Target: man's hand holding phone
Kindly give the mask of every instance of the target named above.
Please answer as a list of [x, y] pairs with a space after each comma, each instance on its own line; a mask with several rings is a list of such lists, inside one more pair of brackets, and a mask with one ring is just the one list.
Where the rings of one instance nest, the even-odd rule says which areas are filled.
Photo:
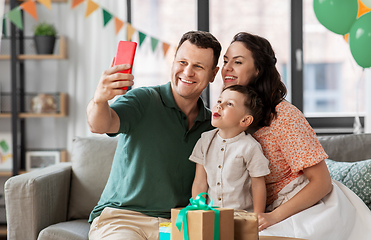
[[94, 96], [94, 102], [98, 103], [100, 102], [102, 103], [112, 99], [117, 95], [121, 95], [126, 93], [127, 89], [135, 83], [133, 81], [134, 77], [131, 73], [133, 63], [136, 49], [137, 43], [134, 42], [120, 41], [118, 45], [116, 56], [113, 60], [110, 68], [103, 72], [95, 93]]

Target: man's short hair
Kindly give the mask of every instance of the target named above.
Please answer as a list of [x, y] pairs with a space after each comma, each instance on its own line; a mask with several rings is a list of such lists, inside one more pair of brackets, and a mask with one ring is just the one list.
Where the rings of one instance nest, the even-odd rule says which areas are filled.
[[201, 48], [208, 49], [206, 48], [211, 48], [213, 51], [214, 58], [213, 69], [217, 66], [220, 55], [221, 50], [221, 46], [219, 42], [211, 33], [203, 31], [190, 31], [186, 33], [185, 33], [180, 40], [175, 54], [176, 55], [179, 48], [184, 42], [188, 40], [191, 43]]

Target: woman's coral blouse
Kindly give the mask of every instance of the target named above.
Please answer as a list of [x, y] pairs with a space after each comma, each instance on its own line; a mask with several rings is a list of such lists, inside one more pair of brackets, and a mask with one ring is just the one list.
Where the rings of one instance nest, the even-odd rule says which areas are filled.
[[303, 114], [294, 106], [286, 101], [283, 101], [276, 106], [277, 116], [272, 122], [269, 127], [263, 127], [253, 134], [254, 138], [261, 144], [264, 154], [269, 161], [269, 168], [271, 173], [265, 177], [267, 188], [267, 205], [271, 204], [277, 197], [282, 188], [302, 174], [303, 169], [317, 164], [328, 157], [317, 138], [314, 131], [306, 120]]

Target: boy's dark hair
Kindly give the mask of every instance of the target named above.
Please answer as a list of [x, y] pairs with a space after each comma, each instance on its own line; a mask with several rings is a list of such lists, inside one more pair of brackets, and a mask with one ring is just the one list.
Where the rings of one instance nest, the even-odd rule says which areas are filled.
[[180, 40], [175, 54], [176, 55], [179, 48], [184, 42], [188, 40], [191, 43], [197, 46], [197, 47], [204, 48], [204, 49], [211, 48], [213, 51], [214, 58], [213, 69], [217, 66], [220, 55], [221, 50], [221, 46], [219, 42], [211, 33], [203, 31], [190, 31], [186, 33], [185, 33]]
[[261, 99], [257, 93], [253, 88], [249, 86], [236, 85], [232, 85], [223, 89], [222, 92], [226, 90], [235, 91], [241, 93], [245, 96], [245, 99], [244, 104], [247, 109], [249, 109], [250, 113], [253, 117], [253, 121], [251, 125], [248, 127], [250, 128], [258, 126], [259, 122], [262, 120], [264, 112], [263, 111], [264, 107], [263, 103]]

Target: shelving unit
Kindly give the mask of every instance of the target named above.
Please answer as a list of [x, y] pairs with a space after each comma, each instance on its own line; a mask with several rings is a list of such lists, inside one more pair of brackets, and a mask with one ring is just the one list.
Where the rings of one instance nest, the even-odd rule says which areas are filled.
[[[11, 92], [6, 93], [9, 97], [7, 102], [10, 102], [11, 108], [6, 111], [0, 112], [0, 118], [10, 118], [12, 125], [11, 130], [13, 138], [12, 142], [13, 148], [13, 172], [0, 171], [0, 177], [2, 176], [7, 177], [21, 173], [24, 173], [26, 145], [25, 134], [25, 119], [32, 118], [61, 118], [67, 116], [67, 94], [64, 93], [52, 94], [58, 101], [57, 111], [53, 112], [45, 112], [37, 113], [25, 108], [28, 104], [25, 96], [29, 97], [25, 90], [25, 78], [27, 77], [25, 73], [25, 65], [27, 60], [60, 60], [67, 59], [67, 39], [63, 36], [57, 36], [57, 44], [55, 51], [56, 54], [45, 55], [35, 54], [35, 51], [29, 51], [29, 48], [25, 49], [25, 45], [31, 41], [33, 41], [33, 37], [27, 37], [23, 36], [23, 31], [16, 28], [15, 24], [11, 24], [9, 41], [10, 47], [10, 52], [6, 52], [0, 55], [0, 61], [10, 61], [11, 69]], [[26, 0], [7, 0], [5, 3], [10, 4], [10, 8], [13, 9]], [[54, 3], [67, 3], [67, 0], [50, 0]], [[61, 157], [66, 155], [65, 151], [61, 151]], [[42, 92], [35, 94], [37, 95], [42, 93]]]
[[[59, 39], [59, 45], [58, 54], [49, 55], [45, 55], [35, 54], [29, 55], [21, 54], [17, 56], [17, 59], [20, 60], [40, 60], [63, 59], [67, 59], [67, 41], [65, 37], [64, 36], [60, 36]], [[0, 60], [9, 60], [11, 59], [11, 55], [0, 55]]]
[[[60, 161], [63, 162], [67, 162], [67, 151], [65, 150], [60, 150]], [[10, 177], [12, 176], [12, 172], [10, 171], [0, 171], [0, 177]], [[27, 173], [27, 171], [23, 170], [18, 173], [21, 174]], [[0, 237], [1, 235], [1, 224], [0, 226]]]
[[[1, 121], [11, 121], [11, 131], [13, 138], [12, 142], [13, 150], [13, 169], [10, 171], [0, 171], [0, 177], [7, 178], [16, 175], [26, 173], [25, 166], [26, 139], [25, 136], [26, 125], [25, 123], [26, 119], [49, 118], [62, 118], [68, 116], [68, 97], [66, 93], [51, 93], [57, 104], [56, 112], [34, 113], [28, 103], [31, 98], [44, 92], [32, 93], [27, 93], [25, 87], [25, 80], [30, 76], [26, 74], [25, 67], [27, 60], [56, 61], [68, 58], [67, 51], [67, 38], [64, 36], [57, 36], [55, 54], [45, 55], [40, 55], [26, 49], [27, 43], [33, 40], [31, 36], [24, 36], [23, 31], [17, 29], [15, 25], [11, 23], [9, 38], [6, 38], [10, 46], [8, 50], [0, 54], [0, 61], [10, 61], [11, 85], [10, 92], [1, 93], [7, 95], [6, 108], [0, 114]], [[63, 162], [67, 161], [67, 151], [64, 149], [48, 149], [40, 148], [40, 150], [51, 151], [60, 151], [60, 161]], [[10, 10], [29, 0], [6, 0], [5, 3], [10, 5]], [[0, 239], [6, 239], [7, 233], [7, 226], [3, 222], [0, 226]], [[50, 0], [54, 3], [67, 3], [69, 0]], [[2, 41], [2, 47], [4, 47], [4, 41]]]
[[[40, 118], [51, 117], [55, 118], [66, 117], [67, 115], [67, 95], [64, 93], [58, 93], [60, 105], [59, 106], [59, 111], [55, 113], [43, 113], [25, 112], [21, 112], [18, 114], [18, 118]], [[0, 113], [0, 118], [11, 118], [13, 114], [9, 113]]]
[[[60, 103], [59, 107], [59, 111], [55, 113], [43, 113], [25, 112], [21, 112], [18, 114], [18, 118], [35, 118], [54, 117], [52, 118], [66, 117], [67, 115], [67, 95], [64, 93], [60, 93], [58, 94], [59, 98], [59, 103]], [[9, 118], [13, 115], [10, 113], [0, 113], [0, 118]]]

